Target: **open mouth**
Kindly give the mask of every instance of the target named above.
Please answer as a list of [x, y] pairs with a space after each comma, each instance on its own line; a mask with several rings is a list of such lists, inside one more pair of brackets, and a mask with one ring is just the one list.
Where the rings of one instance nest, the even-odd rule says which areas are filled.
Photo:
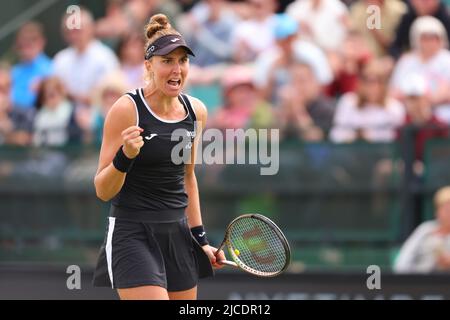
[[167, 81], [167, 83], [171, 88], [176, 89], [180, 88], [181, 84], [181, 80], [171, 80]]

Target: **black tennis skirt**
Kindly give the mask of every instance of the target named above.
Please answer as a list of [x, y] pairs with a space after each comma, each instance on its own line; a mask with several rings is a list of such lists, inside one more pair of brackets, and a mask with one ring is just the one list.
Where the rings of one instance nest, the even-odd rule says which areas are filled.
[[127, 212], [112, 205], [104, 242], [101, 248], [96, 268], [94, 273], [93, 286], [108, 286], [114, 288], [129, 288], [147, 285], [153, 285], [166, 288], [170, 292], [188, 290], [197, 285], [198, 279], [214, 275], [209, 259], [199, 244], [191, 234], [185, 214], [184, 209], [156, 213], [140, 212]]

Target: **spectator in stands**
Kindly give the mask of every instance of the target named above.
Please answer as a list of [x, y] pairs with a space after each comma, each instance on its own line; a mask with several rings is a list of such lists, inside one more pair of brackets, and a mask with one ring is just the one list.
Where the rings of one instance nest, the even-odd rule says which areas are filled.
[[124, 76], [126, 81], [126, 85], [128, 89], [140, 88], [144, 86], [144, 57], [142, 53], [142, 49], [145, 45], [145, 41], [141, 34], [137, 33], [129, 33], [120, 40], [118, 46], [117, 50], [120, 63], [120, 68]]
[[328, 59], [332, 68], [334, 80], [326, 87], [326, 92], [329, 97], [339, 97], [343, 94], [356, 91], [358, 84], [358, 76], [360, 68], [372, 58], [370, 51], [358, 30], [349, 30], [346, 38], [339, 49], [328, 54]]
[[236, 25], [235, 30], [232, 36], [231, 45], [234, 51], [234, 62], [241, 63], [253, 62], [256, 57], [261, 53], [272, 48], [275, 44], [275, 40], [273, 32], [275, 21], [275, 13], [277, 9], [277, 5], [276, 0], [247, 0], [246, 3], [251, 7], [251, 11], [252, 16], [247, 20], [241, 22]]
[[64, 49], [56, 54], [54, 58], [54, 67], [55, 75], [61, 79], [76, 107], [89, 107], [91, 103], [90, 99], [91, 91], [98, 83], [98, 81], [108, 73], [118, 68], [119, 64], [116, 56], [113, 51], [104, 45], [94, 37], [94, 21], [92, 15], [88, 10], [83, 8], [81, 14], [80, 28], [73, 26], [67, 21], [69, 16], [65, 15], [62, 22], [63, 34], [70, 47]]
[[31, 141], [31, 135], [34, 112], [34, 109], [24, 109], [15, 107], [11, 99], [11, 69], [6, 65], [0, 63], [0, 145], [8, 144], [12, 145], [25, 146], [29, 145]]
[[15, 46], [20, 62], [13, 66], [12, 71], [12, 99], [13, 103], [16, 107], [27, 108], [34, 108], [39, 81], [43, 78], [51, 74], [52, 70], [52, 64], [51, 60], [44, 52], [46, 41], [42, 25], [36, 22], [26, 22], [19, 30], [16, 36]]
[[[407, 9], [406, 4], [400, 0], [362, 0], [354, 3], [350, 9], [350, 14], [351, 28], [356, 29], [362, 36], [372, 55], [379, 58], [388, 54], [388, 50], [394, 39], [396, 29], [399, 23], [401, 18]], [[370, 6], [376, 6], [379, 10], [380, 28], [369, 28], [368, 23], [369, 15], [367, 11]]]
[[73, 104], [69, 100], [62, 82], [58, 77], [50, 77], [43, 80], [41, 83], [38, 95], [38, 110], [34, 122], [33, 144], [37, 146], [63, 146], [69, 143], [77, 143], [81, 141], [81, 131], [75, 119]]
[[388, 96], [387, 92], [388, 87], [387, 83], [389, 78], [389, 70], [386, 70], [386, 66], [381, 60], [373, 60], [363, 66], [360, 72], [358, 82], [358, 89], [356, 93], [348, 93], [344, 95], [339, 99], [334, 119], [334, 124], [330, 134], [330, 139], [334, 142], [341, 143], [352, 142], [358, 140], [362, 140], [370, 142], [390, 142], [394, 140], [396, 136], [396, 129], [403, 123], [405, 114], [404, 107], [399, 101]]
[[202, 67], [231, 62], [232, 59], [233, 49], [230, 45], [231, 37], [235, 26], [239, 19], [234, 12], [228, 8], [225, 0], [201, 0], [193, 7], [189, 13], [182, 18], [182, 29], [187, 41], [195, 53], [196, 51], [196, 56], [191, 59], [191, 65]]
[[298, 28], [298, 23], [292, 18], [285, 14], [280, 14], [275, 17], [274, 33], [277, 46], [260, 54], [256, 62], [254, 82], [263, 97], [274, 104], [278, 104], [278, 97], [277, 93], [280, 88], [289, 82], [290, 72], [291, 66], [298, 62], [309, 64], [314, 72], [316, 78], [319, 82], [321, 86], [325, 86], [332, 81], [332, 73], [326, 56], [320, 48], [309, 42], [297, 38]]
[[436, 216], [434, 220], [424, 222], [416, 228], [403, 245], [396, 260], [393, 268], [396, 273], [419, 273], [450, 272], [450, 186], [446, 186], [438, 190], [434, 197], [435, 214]]
[[94, 102], [94, 111], [91, 123], [92, 141], [96, 144], [101, 144], [103, 133], [103, 129], [104, 121], [108, 112], [112, 106], [120, 97], [126, 93], [129, 88], [125, 77], [120, 72], [110, 74], [103, 79], [97, 89], [93, 100]]
[[334, 111], [334, 102], [323, 95], [321, 87], [311, 67], [307, 64], [295, 64], [291, 69], [291, 82], [281, 90], [282, 99], [277, 119], [281, 130], [281, 137], [284, 139], [291, 137], [307, 141], [320, 141], [327, 137], [332, 124]]
[[336, 50], [340, 47], [346, 36], [347, 29], [349, 25], [348, 8], [339, 0], [297, 0], [287, 7], [286, 12], [300, 23], [300, 31], [303, 38], [314, 43], [327, 51], [332, 51]]
[[95, 30], [96, 36], [105, 41], [112, 47], [116, 47], [116, 45], [120, 40], [123, 37], [130, 33], [137, 32], [141, 32], [150, 15], [156, 12], [162, 12], [170, 17], [173, 17], [179, 13], [181, 9], [177, 1], [169, 0], [108, 0], [106, 4], [106, 11], [105, 16], [97, 20], [95, 24]]
[[446, 30], [439, 20], [430, 16], [425, 16], [417, 19], [412, 26], [411, 31], [411, 36], [412, 51], [402, 57], [398, 62], [395, 68], [391, 82], [392, 91], [394, 96], [401, 96], [401, 89], [402, 82], [412, 74], [421, 73], [426, 79], [428, 88], [430, 89], [430, 98], [436, 114], [439, 119], [450, 123], [450, 52], [447, 48], [448, 46]]
[[253, 72], [251, 68], [239, 65], [235, 65], [227, 69], [223, 77], [222, 82], [224, 101], [224, 105], [218, 109], [216, 113], [209, 122], [209, 127], [223, 130], [227, 129], [250, 128], [268, 128], [272, 126], [273, 117], [272, 112], [272, 107], [266, 101], [261, 100], [253, 83]]
[[[402, 17], [395, 33], [395, 38], [390, 49], [390, 54], [397, 60], [402, 54], [410, 49], [413, 44], [410, 37], [410, 29], [416, 18], [426, 16], [432, 16], [439, 20], [443, 25], [446, 31], [446, 37], [450, 36], [450, 15], [444, 3], [440, 0], [410, 0], [408, 3], [408, 10]], [[446, 42], [450, 41], [447, 37]]]
[[236, 25], [240, 20], [236, 13], [230, 7], [226, 0], [201, 0], [188, 13], [178, 20], [182, 31], [186, 36], [186, 40], [197, 55], [190, 60], [191, 64], [189, 84], [196, 86], [208, 85], [218, 83], [223, 74], [224, 70], [232, 60], [234, 52], [231, 40]]
[[[415, 159], [421, 161], [423, 158], [424, 148], [427, 141], [434, 138], [446, 138], [449, 134], [449, 128], [447, 124], [437, 119], [437, 118], [433, 113], [426, 81], [423, 76], [418, 74], [414, 75], [410, 75], [403, 81], [401, 91], [402, 89], [403, 100], [406, 107], [407, 113], [404, 125], [399, 128], [400, 138], [405, 139], [409, 138], [413, 139], [415, 147]], [[404, 135], [413, 135], [407, 137]]]

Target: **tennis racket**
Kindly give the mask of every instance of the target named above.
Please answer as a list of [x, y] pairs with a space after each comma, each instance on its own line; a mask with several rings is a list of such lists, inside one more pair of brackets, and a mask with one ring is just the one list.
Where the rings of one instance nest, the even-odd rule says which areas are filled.
[[216, 256], [226, 245], [233, 261], [225, 260], [217, 261], [220, 264], [239, 268], [254, 275], [264, 277], [274, 277], [286, 270], [290, 262], [290, 248], [287, 239], [277, 225], [265, 216], [258, 214], [244, 214], [234, 219], [227, 227], [224, 238], [216, 253]]

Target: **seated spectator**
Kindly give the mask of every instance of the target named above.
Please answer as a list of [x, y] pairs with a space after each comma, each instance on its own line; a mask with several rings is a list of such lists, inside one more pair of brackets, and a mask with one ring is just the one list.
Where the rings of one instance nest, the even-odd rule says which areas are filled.
[[[362, 36], [372, 55], [376, 57], [380, 58], [388, 54], [388, 50], [394, 39], [396, 29], [402, 16], [407, 10], [406, 4], [400, 0], [362, 0], [354, 3], [350, 9], [350, 19], [352, 28], [357, 30]], [[367, 24], [368, 24], [369, 15], [367, 11], [369, 6], [375, 6], [379, 8], [380, 16], [379, 16], [381, 28], [369, 28]]]
[[425, 79], [419, 75], [412, 75], [403, 80], [402, 90], [403, 100], [406, 107], [407, 113], [404, 125], [399, 128], [400, 137], [403, 139], [409, 138], [415, 140], [415, 159], [421, 161], [423, 158], [424, 148], [427, 140], [435, 138], [446, 138], [449, 134], [449, 129], [448, 125], [440, 121], [433, 113], [431, 103], [428, 94], [427, 84]]
[[187, 15], [184, 16], [179, 23], [182, 28], [182, 32], [185, 36], [186, 40], [195, 53], [195, 57], [191, 58], [191, 64], [202, 67], [231, 62], [232, 59], [233, 49], [230, 45], [231, 39], [235, 24], [239, 21], [235, 13], [228, 8], [225, 0], [204, 0], [198, 2]]
[[141, 34], [135, 33], [130, 33], [121, 39], [118, 45], [117, 51], [120, 62], [120, 69], [125, 77], [127, 89], [131, 89], [140, 88], [144, 86], [144, 59], [143, 50], [145, 43], [145, 41]]
[[332, 51], [336, 50], [340, 47], [346, 36], [347, 29], [349, 25], [348, 8], [339, 0], [297, 0], [287, 7], [286, 13], [295, 19], [300, 23], [300, 30], [302, 38], [317, 45], [326, 51]]
[[402, 246], [393, 268], [396, 273], [419, 273], [450, 272], [450, 186], [439, 189], [435, 194], [434, 199], [435, 212], [436, 216], [434, 220], [424, 222], [418, 226]]
[[405, 52], [409, 51], [413, 46], [412, 40], [410, 37], [412, 24], [418, 17], [433, 16], [441, 22], [446, 31], [446, 42], [449, 42], [450, 28], [450, 15], [444, 3], [440, 0], [411, 0], [407, 2], [408, 9], [402, 17], [395, 32], [395, 38], [389, 50], [391, 55], [396, 59], [398, 59]]
[[62, 81], [55, 77], [51, 77], [43, 80], [41, 83], [38, 95], [38, 110], [34, 122], [33, 144], [37, 146], [50, 146], [54, 147], [63, 146], [69, 143], [76, 143], [81, 141], [81, 132], [79, 127], [76, 122], [73, 106], [69, 100]]
[[[450, 92], [448, 89], [450, 86], [450, 52], [447, 48], [447, 35], [444, 27], [438, 19], [430, 16], [425, 16], [417, 19], [414, 23], [411, 30], [411, 42], [413, 47], [412, 51], [404, 55], [398, 62], [395, 68], [391, 82], [392, 93], [396, 96], [401, 96], [401, 87], [402, 81], [412, 74], [422, 74], [426, 79], [428, 88], [430, 88], [430, 96], [432, 104], [438, 117], [442, 120], [450, 123]], [[449, 114], [448, 120], [444, 115]]]
[[339, 99], [334, 119], [334, 124], [330, 134], [330, 138], [333, 142], [342, 143], [355, 142], [353, 141], [362, 140], [370, 142], [390, 142], [394, 140], [396, 136], [396, 130], [404, 121], [405, 113], [404, 106], [397, 100], [387, 95], [387, 84], [389, 77], [389, 73], [382, 61], [374, 60], [362, 67], [358, 80], [358, 89], [356, 93], [348, 93], [344, 95]]
[[191, 10], [190, 12], [180, 18], [178, 22], [187, 41], [195, 53], [195, 57], [190, 58], [191, 66], [189, 80], [189, 86], [198, 87], [213, 85], [213, 86], [219, 82], [228, 64], [233, 60], [234, 50], [231, 43], [236, 24], [240, 22], [240, 18], [230, 7], [229, 3], [223, 0], [204, 0], [198, 2]]
[[103, 133], [103, 127], [106, 116], [113, 104], [123, 95], [127, 92], [128, 88], [125, 79], [122, 74], [112, 73], [103, 79], [96, 91], [95, 98], [93, 99], [94, 103], [94, 111], [91, 123], [91, 131], [93, 136], [92, 139], [95, 144], [101, 144]]
[[359, 32], [354, 30], [350, 30], [339, 49], [334, 52], [328, 54], [328, 58], [333, 72], [332, 76], [334, 79], [325, 89], [328, 96], [333, 97], [339, 97], [343, 94], [357, 91], [358, 82], [358, 75], [360, 68], [372, 58], [372, 55], [369, 50]]
[[253, 77], [252, 70], [248, 67], [236, 65], [227, 69], [223, 77], [222, 83], [224, 100], [224, 105], [218, 109], [216, 113], [211, 119], [208, 124], [209, 127], [224, 130], [228, 129], [265, 128], [271, 128], [273, 119], [271, 107], [268, 103], [260, 99], [256, 89], [253, 84]]
[[275, 40], [273, 32], [275, 22], [275, 13], [277, 8], [277, 4], [275, 0], [246, 0], [246, 2], [251, 8], [252, 17], [237, 24], [231, 39], [231, 46], [234, 50], [233, 59], [235, 63], [246, 63], [253, 62], [256, 57], [261, 53], [272, 48], [275, 44]]
[[119, 67], [117, 58], [113, 51], [94, 38], [94, 21], [90, 12], [85, 9], [81, 9], [81, 28], [69, 28], [66, 22], [69, 16], [65, 15], [62, 21], [63, 34], [70, 47], [64, 49], [56, 54], [54, 58], [54, 67], [55, 75], [61, 79], [76, 107], [89, 107], [91, 103], [90, 99], [91, 91], [105, 75]]
[[256, 62], [254, 82], [263, 97], [274, 104], [278, 104], [277, 97], [277, 92], [281, 87], [289, 82], [289, 71], [291, 66], [296, 63], [305, 63], [310, 65], [314, 72], [317, 79], [322, 86], [329, 84], [332, 80], [332, 73], [326, 57], [322, 50], [314, 44], [301, 40], [297, 38], [298, 24], [294, 19], [285, 14], [280, 14], [275, 17], [274, 33], [276, 40], [276, 47], [259, 55]]
[[0, 145], [8, 144], [11, 145], [26, 146], [31, 143], [31, 135], [34, 113], [34, 109], [24, 109], [15, 107], [11, 100], [11, 69], [7, 66], [0, 63]]
[[37, 90], [41, 79], [47, 77], [52, 71], [52, 64], [51, 60], [44, 52], [46, 41], [42, 25], [36, 22], [26, 22], [19, 30], [16, 36], [15, 47], [19, 57], [20, 62], [13, 66], [12, 71], [12, 102], [16, 107], [27, 108], [33, 108], [36, 101]]
[[118, 41], [123, 37], [130, 33], [141, 32], [148, 19], [148, 17], [157, 12], [161, 12], [171, 17], [179, 13], [181, 9], [177, 1], [169, 0], [108, 0], [106, 3], [106, 11], [105, 16], [97, 20], [95, 24], [95, 32], [97, 37], [105, 41], [111, 45], [111, 47], [115, 47]]
[[332, 124], [334, 111], [334, 102], [322, 94], [321, 86], [318, 82], [312, 69], [308, 64], [295, 64], [291, 69], [291, 82], [281, 90], [282, 97], [278, 115], [278, 119], [281, 132], [281, 137], [284, 139], [292, 137], [306, 141], [320, 141], [327, 137]]

